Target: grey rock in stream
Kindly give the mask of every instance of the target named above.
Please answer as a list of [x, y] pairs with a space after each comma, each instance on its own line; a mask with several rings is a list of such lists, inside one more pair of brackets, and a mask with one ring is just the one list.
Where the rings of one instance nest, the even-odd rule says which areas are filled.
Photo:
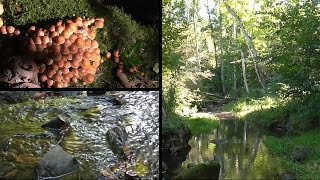
[[6, 139], [2, 145], [1, 149], [3, 149], [1, 150], [5, 152], [6, 151], [10, 148], [12, 140], [13, 139], [10, 138]]
[[292, 153], [292, 157], [294, 161], [300, 162], [304, 161], [308, 154], [308, 152], [306, 148], [302, 146], [296, 146], [293, 151]]
[[126, 134], [125, 128], [119, 125], [120, 126], [113, 127], [113, 128], [108, 130], [106, 134], [106, 139], [108, 143], [109, 147], [112, 151], [114, 153], [118, 155], [119, 157], [127, 159], [126, 158], [126, 156], [123, 150], [123, 148], [128, 137], [127, 132]]
[[61, 146], [57, 145], [56, 145], [47, 153], [45, 154], [37, 166], [35, 170], [35, 174], [37, 179], [47, 179], [58, 178], [72, 173], [78, 170], [80, 166], [80, 163], [73, 157], [64, 151]]

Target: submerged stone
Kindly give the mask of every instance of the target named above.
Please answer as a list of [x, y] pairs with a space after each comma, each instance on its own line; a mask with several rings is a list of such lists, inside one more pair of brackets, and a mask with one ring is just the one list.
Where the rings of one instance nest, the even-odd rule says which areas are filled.
[[39, 163], [35, 170], [36, 175], [35, 173], [37, 179], [47, 179], [58, 178], [72, 173], [78, 170], [80, 165], [78, 161], [73, 157], [64, 151], [61, 146], [57, 145], [52, 148], [49, 152], [45, 154]]
[[126, 156], [124, 152], [123, 148], [128, 137], [127, 132], [126, 134], [125, 128], [124, 128], [120, 126], [116, 126], [111, 129], [108, 130], [106, 134], [106, 139], [108, 143], [109, 147], [113, 152], [114, 153], [123, 158], [127, 157]]
[[299, 162], [300, 162], [304, 161], [307, 156], [308, 153], [306, 148], [305, 148], [301, 146], [298, 146], [294, 148], [292, 155], [293, 160]]
[[6, 139], [3, 143], [1, 148], [3, 152], [4, 150], [4, 152], [8, 150], [9, 150], [9, 149], [11, 146], [12, 139], [11, 138], [7, 138], [9, 139]]

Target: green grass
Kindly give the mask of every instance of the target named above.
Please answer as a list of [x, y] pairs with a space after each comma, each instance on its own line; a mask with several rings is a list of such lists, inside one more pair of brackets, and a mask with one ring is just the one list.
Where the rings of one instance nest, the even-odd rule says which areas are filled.
[[213, 116], [209, 117], [211, 116], [194, 116], [196, 117], [187, 118], [186, 121], [189, 126], [191, 131], [193, 135], [206, 134], [210, 133], [219, 126], [219, 122], [217, 118], [218, 117]]
[[[296, 178], [301, 179], [316, 179], [320, 177], [320, 158], [319, 154], [320, 150], [320, 128], [318, 128], [313, 130], [305, 132], [299, 136], [288, 137], [280, 138], [269, 136], [266, 139], [266, 144], [269, 153], [278, 158], [280, 158], [281, 162], [281, 166], [282, 166], [286, 169], [287, 173], [291, 173], [295, 175]], [[308, 151], [308, 155], [305, 161], [302, 163], [292, 161], [291, 157], [291, 153], [295, 146], [304, 146]]]
[[[124, 54], [121, 54], [121, 58], [124, 62], [124, 71], [130, 80], [134, 80], [136, 75], [128, 73], [129, 68], [133, 65], [136, 65], [141, 72], [144, 72], [146, 77], [152, 80], [158, 81], [159, 77], [159, 73], [154, 71], [153, 69], [159, 61], [159, 33], [155, 28], [143, 26], [132, 20], [130, 16], [125, 14], [123, 10], [116, 7], [104, 5], [95, 0], [8, 0], [0, 0], [4, 6], [4, 13], [2, 17], [4, 21], [4, 25], [12, 25], [19, 28], [23, 35], [32, 24], [39, 28], [42, 27], [46, 28], [60, 20], [74, 19], [77, 17], [101, 17], [105, 18], [105, 27], [99, 30], [98, 30], [96, 39], [99, 43], [102, 57], [105, 57], [107, 51], [111, 51], [116, 49], [120, 49], [124, 51], [133, 49], [137, 42], [141, 44], [140, 48], [132, 53], [130, 57], [125, 58]], [[115, 76], [115, 71], [117, 67], [116, 63], [109, 61], [104, 58], [105, 62], [100, 69], [96, 83], [89, 86], [92, 87], [118, 87]]]

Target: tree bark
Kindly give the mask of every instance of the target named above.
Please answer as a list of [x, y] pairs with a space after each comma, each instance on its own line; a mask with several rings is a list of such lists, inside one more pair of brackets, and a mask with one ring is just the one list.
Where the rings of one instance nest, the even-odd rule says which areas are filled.
[[247, 81], [246, 72], [245, 61], [244, 54], [241, 50], [242, 67], [243, 77], [245, 87], [247, 94], [249, 94], [249, 90]]
[[196, 0], [193, 0], [193, 26], [195, 38], [196, 46], [196, 60], [198, 61], [198, 65], [201, 71], [200, 61], [199, 52], [198, 42], [198, 38], [196, 24], [196, 19], [197, 21], [196, 17], [197, 7]]
[[231, 8], [227, 3], [224, 3], [228, 11], [236, 20], [239, 25], [239, 26], [246, 41], [246, 43], [250, 53], [252, 54], [254, 65], [255, 71], [259, 82], [263, 89], [264, 91], [265, 89], [265, 80], [264, 80], [261, 78], [257, 63], [258, 63], [259, 59], [259, 57], [254, 45], [251, 38], [248, 34], [243, 24], [243, 22], [237, 14]]
[[219, 26], [220, 42], [220, 62], [221, 78], [220, 76], [221, 80], [222, 92], [224, 96], [226, 93], [225, 83], [224, 76], [224, 64], [223, 60], [224, 50], [224, 44], [222, 34], [222, 19], [221, 15], [220, 2], [219, 3], [219, 24], [220, 28]]

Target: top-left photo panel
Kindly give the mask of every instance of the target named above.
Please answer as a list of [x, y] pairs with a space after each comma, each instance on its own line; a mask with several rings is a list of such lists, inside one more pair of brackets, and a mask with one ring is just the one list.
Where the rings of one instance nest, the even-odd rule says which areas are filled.
[[160, 50], [161, 14], [161, 1], [155, 0], [128, 0], [124, 1], [112, 0], [0, 0], [0, 89], [5, 88], [159, 88], [161, 76]]

